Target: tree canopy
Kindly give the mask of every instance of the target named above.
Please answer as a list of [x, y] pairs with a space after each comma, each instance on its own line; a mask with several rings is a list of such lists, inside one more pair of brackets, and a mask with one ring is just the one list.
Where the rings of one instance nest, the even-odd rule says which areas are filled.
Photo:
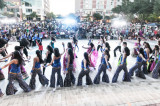
[[125, 15], [125, 16], [129, 17], [138, 16], [135, 18], [137, 18], [141, 21], [151, 21], [156, 20], [154, 21], [158, 20], [158, 19], [160, 15], [160, 0], [134, 0], [134, 2], [130, 2], [129, 0], [122, 0], [122, 5], [118, 5], [118, 6], [112, 9], [112, 12], [119, 14]]
[[49, 13], [47, 13], [46, 16], [48, 19], [55, 19], [56, 16], [53, 14], [53, 12]]
[[4, 1], [5, 0], [0, 0], [0, 9], [3, 9], [6, 5]]
[[100, 20], [104, 17], [99, 13], [94, 13], [93, 16], [94, 20]]
[[30, 15], [31, 18], [37, 18], [37, 13], [36, 12], [32, 12]]

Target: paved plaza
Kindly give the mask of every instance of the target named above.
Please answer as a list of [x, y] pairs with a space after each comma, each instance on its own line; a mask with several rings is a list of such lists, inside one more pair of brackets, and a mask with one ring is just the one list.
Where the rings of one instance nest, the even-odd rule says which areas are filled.
[[[110, 62], [113, 68], [111, 72], [107, 71], [107, 73], [109, 76], [110, 82], [109, 84], [103, 83], [102, 82], [98, 85], [94, 85], [88, 86], [85, 85], [85, 80], [83, 80], [83, 86], [81, 87], [74, 86], [67, 88], [57, 88], [55, 92], [54, 93], [50, 87], [45, 87], [41, 86], [37, 75], [36, 85], [36, 89], [28, 93], [24, 93], [22, 89], [19, 86], [16, 81], [14, 82], [16, 87], [18, 88], [18, 92], [14, 95], [12, 96], [8, 96], [4, 95], [0, 100], [0, 106], [107, 106], [111, 105], [128, 106], [139, 106], [143, 105], [156, 106], [160, 106], [160, 79], [154, 80], [156, 79], [151, 78], [151, 75], [146, 75], [146, 80], [135, 77], [134, 76], [131, 83], [127, 82], [122, 82], [123, 71], [121, 72], [117, 83], [112, 85], [111, 81], [114, 74], [116, 70], [120, 53], [117, 50], [117, 55], [116, 59], [113, 55], [113, 51], [116, 46], [117, 46], [118, 42], [119, 41], [113, 40], [110, 41], [107, 41], [110, 43], [111, 49], [110, 56], [111, 54]], [[76, 82], [77, 81], [78, 75], [81, 70], [81, 62], [83, 58], [83, 54], [86, 50], [81, 47], [84, 46], [82, 45], [87, 46], [88, 41], [86, 40], [79, 40], [78, 42], [79, 48], [79, 52], [77, 49], [76, 52], [78, 57], [76, 60], [77, 64], [77, 68], [75, 73], [74, 74], [76, 78]], [[27, 62], [25, 66], [27, 72], [30, 73], [32, 66], [33, 57], [35, 56], [35, 51], [39, 48], [37, 47], [33, 47], [28, 51], [30, 56], [31, 56], [31, 62]], [[7, 68], [3, 70], [3, 71], [5, 75], [6, 79], [0, 82], [0, 87], [2, 90], [4, 94], [8, 83], [7, 77], [8, 68]], [[101, 52], [99, 52], [99, 58], [97, 62], [96, 70], [91, 71], [90, 75], [92, 79], [92, 81], [97, 73], [98, 67], [100, 63]], [[59, 48], [61, 53], [63, 51], [62, 47], [62, 42], [66, 43], [72, 40], [57, 40], [57, 41], [54, 46]], [[130, 55], [127, 60], [128, 62], [128, 69], [129, 69], [135, 64], [136, 60], [136, 58], [134, 58]], [[19, 44], [14, 42], [9, 42], [9, 48], [7, 49], [9, 53], [13, 51], [15, 45]], [[46, 68], [46, 71], [45, 76], [49, 79], [50, 79], [51, 71], [52, 71], [52, 67], [51, 66]], [[49, 43], [51, 41], [47, 40], [44, 40], [43, 43], [44, 49], [43, 54], [43, 58], [45, 58], [46, 47]], [[128, 41], [128, 46], [131, 51], [132, 47], [133, 49], [134, 41]], [[155, 41], [149, 41], [152, 47], [158, 43]], [[98, 40], [94, 40], [94, 43], [97, 47], [98, 41]], [[62, 76], [64, 80], [65, 76], [62, 70]], [[5, 63], [1, 63], [0, 67], [4, 65]], [[30, 79], [30, 78], [25, 82], [29, 83]], [[61, 61], [62, 63], [62, 58]]]

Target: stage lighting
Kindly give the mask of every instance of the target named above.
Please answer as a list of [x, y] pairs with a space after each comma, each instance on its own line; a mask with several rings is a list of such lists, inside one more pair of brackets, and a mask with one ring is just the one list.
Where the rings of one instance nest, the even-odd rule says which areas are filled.
[[64, 24], [69, 25], [75, 25], [76, 24], [76, 20], [68, 18], [64, 20]]

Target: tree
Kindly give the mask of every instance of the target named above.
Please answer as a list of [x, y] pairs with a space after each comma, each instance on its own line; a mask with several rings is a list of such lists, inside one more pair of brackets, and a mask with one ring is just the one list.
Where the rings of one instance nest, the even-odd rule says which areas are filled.
[[112, 18], [109, 16], [105, 16], [104, 19], [109, 20]]
[[49, 13], [47, 13], [46, 16], [48, 19], [55, 19], [56, 16], [53, 14], [53, 12]]
[[100, 20], [104, 17], [99, 13], [94, 13], [93, 16], [94, 20]]
[[87, 21], [90, 21], [91, 19], [91, 15], [89, 14], [88, 13], [86, 17]]
[[[120, 6], [118, 6], [112, 9], [112, 12], [119, 14], [121, 14], [127, 18], [125, 19], [128, 19], [130, 21], [134, 19], [134, 16], [138, 16], [136, 18], [142, 23], [144, 23], [149, 17], [149, 20], [157, 20], [156, 17], [158, 17], [159, 17], [160, 13], [159, 14], [160, 9], [159, 4], [160, 6], [160, 0], [134, 0], [134, 2], [130, 2], [129, 0], [123, 0], [122, 3], [122, 5]], [[156, 15], [157, 13], [157, 16]]]
[[2, 0], [0, 0], [0, 9], [3, 9], [6, 5], [4, 1]]
[[159, 18], [160, 14], [159, 11], [160, 13], [160, 0], [155, 0], [154, 5], [153, 11], [155, 15], [156, 14]]
[[38, 17], [36, 12], [32, 12], [29, 16], [32, 18], [37, 18]]

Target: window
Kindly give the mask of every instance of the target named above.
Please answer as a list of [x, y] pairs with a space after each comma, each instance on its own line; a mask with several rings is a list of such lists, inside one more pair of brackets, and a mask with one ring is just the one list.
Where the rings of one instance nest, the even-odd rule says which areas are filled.
[[28, 7], [32, 7], [32, 5], [27, 2], [25, 2], [25, 6]]
[[32, 9], [26, 9], [26, 13], [27, 12], [31, 13], [32, 11]]

